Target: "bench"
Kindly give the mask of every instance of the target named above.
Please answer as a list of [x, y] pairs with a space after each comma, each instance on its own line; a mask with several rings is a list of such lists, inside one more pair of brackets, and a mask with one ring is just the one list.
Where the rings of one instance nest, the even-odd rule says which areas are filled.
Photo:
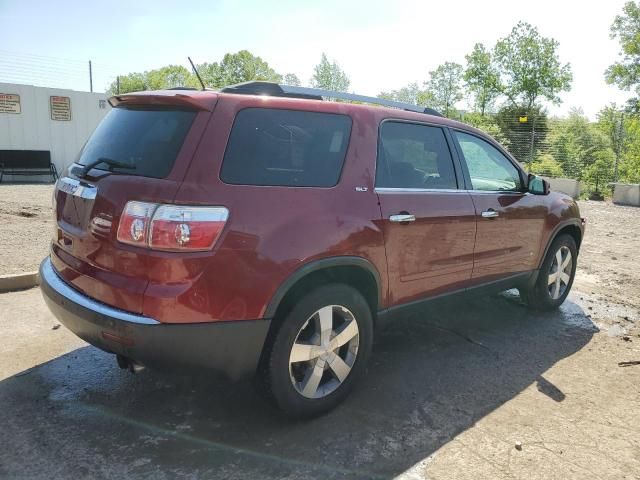
[[24, 150], [0, 150], [0, 181], [1, 183], [4, 175], [20, 176], [43, 175], [50, 175], [54, 182], [58, 177], [57, 171], [55, 165], [51, 163], [51, 158], [50, 151]]

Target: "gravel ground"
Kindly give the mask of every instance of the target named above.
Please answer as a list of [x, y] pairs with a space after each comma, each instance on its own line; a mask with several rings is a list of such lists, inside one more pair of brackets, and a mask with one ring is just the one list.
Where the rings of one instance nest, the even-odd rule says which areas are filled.
[[614, 205], [610, 203], [590, 201], [581, 201], [579, 204], [582, 216], [587, 218], [586, 232], [578, 261], [578, 269], [574, 285], [576, 289], [594, 295], [604, 302], [613, 302], [640, 308], [640, 208]]
[[51, 211], [53, 185], [47, 184], [0, 184], [0, 253], [0, 275], [23, 273], [37, 270], [39, 264], [48, 252], [53, 223]]

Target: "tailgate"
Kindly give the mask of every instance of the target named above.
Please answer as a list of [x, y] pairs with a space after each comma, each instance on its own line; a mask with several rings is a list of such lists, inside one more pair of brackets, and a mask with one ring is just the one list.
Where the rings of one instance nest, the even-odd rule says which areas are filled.
[[[157, 203], [171, 203], [186, 173], [198, 143], [210, 117], [210, 112], [181, 107], [143, 104], [137, 106], [130, 101], [126, 105], [114, 108], [101, 123], [80, 153], [78, 160], [58, 182], [54, 194], [56, 225], [52, 243], [51, 261], [63, 279], [85, 294], [106, 304], [134, 313], [142, 313], [143, 295], [148, 282], [148, 271], [158, 253], [143, 247], [128, 245], [119, 242], [116, 237], [119, 222], [126, 203], [132, 200]], [[85, 166], [96, 165], [87, 172]]]

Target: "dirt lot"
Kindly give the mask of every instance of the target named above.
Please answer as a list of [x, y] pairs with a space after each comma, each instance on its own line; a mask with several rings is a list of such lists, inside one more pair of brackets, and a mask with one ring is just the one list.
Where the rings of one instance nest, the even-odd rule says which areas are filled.
[[[83, 343], [56, 322], [48, 312], [37, 289], [0, 295], [0, 426], [0, 478], [121, 478], [290, 478], [525, 479], [640, 479], [640, 365], [620, 366], [620, 362], [640, 361], [640, 209], [581, 201], [582, 212], [589, 222], [573, 293], [558, 312], [543, 314], [528, 311], [513, 293], [444, 306], [404, 319], [378, 336], [367, 377], [344, 404], [326, 416], [307, 422], [292, 423], [282, 419], [245, 384], [231, 385], [221, 380], [175, 376], [147, 371], [135, 376], [117, 369], [113, 357]], [[34, 269], [47, 250], [50, 186], [1, 187], [0, 273]], [[35, 217], [20, 216], [23, 195], [29, 212], [39, 209]]]
[[0, 253], [0, 275], [22, 273], [37, 270], [40, 262], [47, 254], [53, 228], [51, 213], [53, 185], [43, 184], [0, 184]]

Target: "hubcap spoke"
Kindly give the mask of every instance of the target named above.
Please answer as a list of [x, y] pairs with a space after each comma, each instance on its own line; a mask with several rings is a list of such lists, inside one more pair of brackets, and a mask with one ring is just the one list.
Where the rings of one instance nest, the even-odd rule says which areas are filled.
[[560, 278], [561, 277], [557, 276], [553, 289], [553, 291], [552, 298], [557, 299], [560, 295], [560, 289], [561, 285]]
[[567, 273], [563, 272], [562, 272], [560, 276], [561, 281], [566, 285], [568, 285], [570, 278], [570, 277]]
[[333, 306], [326, 306], [319, 310], [318, 314], [320, 326], [320, 345], [326, 345], [330, 342], [332, 329], [333, 329]]
[[330, 368], [336, 376], [340, 382], [344, 381], [348, 375], [351, 369], [338, 355], [333, 354], [332, 358], [329, 360], [329, 364]]
[[297, 343], [296, 342], [293, 346], [290, 357], [290, 363], [308, 361], [318, 357], [323, 352], [317, 345], [312, 345]]
[[569, 251], [567, 251], [567, 254], [563, 262], [562, 263], [562, 270], [565, 270], [566, 272], [567, 267], [570, 267], [571, 257], [571, 255]]
[[318, 360], [313, 369], [308, 370], [302, 385], [302, 394], [307, 397], [311, 398], [315, 396], [319, 386], [324, 370], [324, 361]]
[[557, 271], [556, 273], [551, 273], [548, 278], [548, 285], [553, 285], [551, 284], [555, 283], [556, 279], [558, 275]]
[[331, 349], [334, 350], [340, 347], [349, 341], [357, 335], [358, 335], [358, 328], [356, 323], [353, 319], [345, 325], [338, 333], [331, 343]]
[[562, 264], [562, 249], [558, 250], [556, 254], [556, 258], [555, 262], [558, 267], [558, 269], [560, 269]]

